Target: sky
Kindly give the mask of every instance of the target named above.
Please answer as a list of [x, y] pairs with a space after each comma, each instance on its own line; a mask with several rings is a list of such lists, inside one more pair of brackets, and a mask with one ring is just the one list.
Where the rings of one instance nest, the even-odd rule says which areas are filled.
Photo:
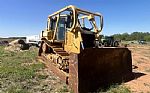
[[48, 15], [49, 15], [62, 8], [68, 5], [74, 5], [79, 8], [87, 10], [93, 12], [100, 12], [104, 17], [104, 26], [103, 30], [101, 34], [108, 35], [123, 33], [141, 32], [150, 32], [150, 0], [0, 0], [0, 37], [24, 36], [35, 35], [41, 34], [39, 33], [46, 28], [46, 23]]

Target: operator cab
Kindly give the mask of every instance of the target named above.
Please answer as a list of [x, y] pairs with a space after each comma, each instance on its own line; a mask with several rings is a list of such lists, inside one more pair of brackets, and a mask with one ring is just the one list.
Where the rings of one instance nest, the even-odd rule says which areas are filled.
[[73, 18], [72, 17], [72, 13], [70, 12], [71, 13], [63, 14], [64, 13], [54, 16], [50, 17], [50, 23], [47, 23], [50, 25], [46, 27], [49, 28], [51, 28], [49, 29], [53, 32], [55, 32], [56, 29], [55, 38], [54, 40], [59, 41], [64, 41], [65, 37], [65, 33], [67, 30], [67, 29], [72, 27]]
[[[79, 42], [81, 42], [83, 47], [86, 48], [94, 47], [96, 46], [95, 41], [97, 40], [98, 42], [99, 33], [102, 29], [103, 25], [102, 26], [103, 21], [102, 20], [102, 16], [100, 14], [92, 13], [76, 9], [79, 11], [74, 11], [73, 9], [69, 8], [65, 10], [57, 13], [57, 12], [49, 16], [48, 19], [47, 28], [50, 34], [47, 34], [47, 35], [47, 37], [52, 37], [47, 40], [50, 40], [54, 42], [56, 42], [65, 43], [66, 45], [65, 38], [67, 38], [66, 33], [70, 31], [74, 33], [75, 30], [79, 30], [77, 31], [81, 32], [81, 39], [83, 39]], [[50, 36], [48, 36], [48, 35], [52, 35]], [[70, 38], [69, 36], [68, 38]], [[73, 38], [72, 36], [71, 38]], [[67, 42], [69, 42], [68, 40]], [[70, 42], [72, 42], [71, 40]], [[101, 26], [98, 26], [99, 25]], [[78, 28], [80, 29], [77, 29]]]

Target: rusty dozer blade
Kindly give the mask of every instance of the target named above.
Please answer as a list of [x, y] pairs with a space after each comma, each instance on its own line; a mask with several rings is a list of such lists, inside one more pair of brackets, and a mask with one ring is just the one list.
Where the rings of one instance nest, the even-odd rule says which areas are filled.
[[75, 93], [81, 93], [94, 92], [99, 88], [102, 86], [107, 85], [113, 83], [120, 82], [124, 80], [125, 75], [133, 73], [132, 72], [132, 63], [131, 52], [127, 49], [129, 48], [112, 48], [108, 47], [110, 48], [89, 48], [85, 49], [79, 54], [70, 54], [69, 71], [69, 84], [73, 89]]

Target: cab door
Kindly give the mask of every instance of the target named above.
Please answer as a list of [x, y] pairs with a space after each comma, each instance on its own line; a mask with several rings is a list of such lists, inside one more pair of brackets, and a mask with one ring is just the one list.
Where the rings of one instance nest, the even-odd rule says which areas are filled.
[[65, 21], [66, 23], [66, 17], [60, 17], [58, 24], [57, 37], [58, 42], [59, 41], [63, 41], [65, 38], [66, 26]]

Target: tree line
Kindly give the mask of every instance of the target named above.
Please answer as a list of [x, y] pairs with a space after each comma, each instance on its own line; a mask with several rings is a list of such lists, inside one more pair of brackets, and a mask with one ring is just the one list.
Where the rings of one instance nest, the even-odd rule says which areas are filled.
[[150, 32], [134, 32], [130, 34], [126, 33], [121, 34], [117, 34], [111, 35], [117, 40], [123, 40], [127, 41], [138, 40], [143, 40], [150, 41]]

